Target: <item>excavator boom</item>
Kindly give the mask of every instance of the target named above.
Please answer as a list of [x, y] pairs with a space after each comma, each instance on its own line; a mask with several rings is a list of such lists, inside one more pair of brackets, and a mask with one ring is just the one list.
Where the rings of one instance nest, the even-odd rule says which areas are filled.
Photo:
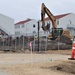
[[47, 29], [47, 27], [45, 25], [45, 15], [46, 13], [52, 22], [52, 24], [53, 28], [57, 28], [56, 24], [56, 20], [54, 16], [44, 4], [43, 2], [42, 4], [41, 11], [41, 15], [42, 27], [45, 32]]
[[59, 34], [61, 35], [63, 31], [63, 28], [57, 28], [56, 22], [56, 18], [55, 17], [50, 11], [44, 4], [45, 3], [42, 3], [41, 12], [41, 17], [42, 25], [42, 29], [45, 31], [49, 29], [49, 27], [47, 27], [48, 25], [45, 26], [45, 14], [47, 14], [52, 23], [52, 30], [51, 35], [53, 40], [57, 38]]

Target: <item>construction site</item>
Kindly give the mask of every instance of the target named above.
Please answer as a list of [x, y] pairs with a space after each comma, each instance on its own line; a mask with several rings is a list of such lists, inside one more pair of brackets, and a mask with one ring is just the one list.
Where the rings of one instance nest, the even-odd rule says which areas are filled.
[[34, 74], [39, 75], [51, 75], [49, 74], [54, 75], [75, 75], [75, 68], [74, 64], [75, 66], [75, 61], [73, 60], [68, 60], [68, 58], [71, 58], [71, 51], [70, 49], [68, 50], [51, 50], [40, 52], [32, 52], [28, 51], [24, 52], [15, 52], [17, 53], [11, 52], [0, 52], [0, 74], [3, 75], [36, 75]]
[[[73, 42], [71, 38], [61, 35], [59, 39], [59, 36], [58, 39], [54, 40], [50, 40], [49, 38], [45, 37], [39, 37], [39, 41], [38, 38], [34, 38], [32, 37], [30, 38], [23, 36], [19, 38], [17, 37], [13, 39], [10, 37], [5, 40], [2, 40], [1, 38], [0, 45], [0, 75], [51, 75], [49, 74], [54, 75], [75, 75], [75, 61], [73, 60], [69, 60], [68, 58], [71, 58], [72, 50], [72, 46]], [[74, 59], [74, 57], [72, 58], [73, 59]]]
[[[27, 36], [27, 34], [26, 34], [19, 36], [14, 35], [12, 36], [7, 34], [5, 35], [0, 36], [0, 75], [75, 75], [75, 57], [74, 59], [75, 51], [75, 35], [72, 35], [69, 29], [64, 29], [60, 27], [59, 29], [57, 26], [56, 19], [55, 17], [50, 11], [44, 4], [45, 3], [42, 3], [41, 8], [41, 19], [42, 20], [38, 21], [38, 33], [37, 31], [36, 35], [31, 36]], [[48, 22], [46, 26], [45, 24], [45, 14], [47, 14], [48, 18], [51, 20], [52, 24], [52, 28], [50, 30], [50, 25]], [[40, 23], [39, 23], [40, 21], [42, 25], [41, 27], [44, 32], [47, 32], [44, 34], [46, 34], [45, 36], [41, 36], [41, 33], [39, 27], [40, 27]], [[32, 34], [31, 32], [30, 34]], [[35, 29], [35, 26], [34, 27]], [[47, 33], [48, 32], [50, 33]]]

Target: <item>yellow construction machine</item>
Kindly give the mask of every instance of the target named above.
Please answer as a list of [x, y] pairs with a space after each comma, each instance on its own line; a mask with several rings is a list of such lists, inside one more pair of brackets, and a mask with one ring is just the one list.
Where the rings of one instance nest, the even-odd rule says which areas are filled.
[[45, 25], [45, 14], [47, 14], [52, 23], [52, 31], [50, 35], [49, 33], [49, 38], [52, 40], [56, 40], [54, 39], [58, 38], [59, 35], [64, 35], [70, 38], [71, 38], [69, 30], [63, 30], [63, 28], [57, 28], [56, 22], [56, 18], [55, 17], [50, 11], [44, 4], [45, 3], [42, 3], [41, 12], [41, 16], [42, 28], [44, 31], [47, 31], [49, 27], [49, 23], [48, 25]]

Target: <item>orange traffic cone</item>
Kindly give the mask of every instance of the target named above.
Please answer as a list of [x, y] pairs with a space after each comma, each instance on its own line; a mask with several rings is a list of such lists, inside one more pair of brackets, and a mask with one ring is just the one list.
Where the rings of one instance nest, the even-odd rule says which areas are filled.
[[74, 55], [75, 57], [75, 41], [73, 41], [72, 51], [71, 58], [69, 58], [67, 59], [74, 60], [75, 60]]

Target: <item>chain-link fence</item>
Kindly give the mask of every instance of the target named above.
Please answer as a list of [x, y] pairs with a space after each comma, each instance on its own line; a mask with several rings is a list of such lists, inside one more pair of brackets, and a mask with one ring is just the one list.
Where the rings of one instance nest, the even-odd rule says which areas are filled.
[[[30, 50], [30, 48], [29, 43], [32, 42], [32, 50], [35, 51], [38, 49], [38, 34], [34, 34], [30, 33], [28, 35], [27, 34], [21, 35], [16, 36], [18, 35], [13, 35], [7, 36], [9, 35], [1, 36], [0, 39], [0, 50], [16, 50], [14, 51], [21, 50]], [[46, 50], [47, 46], [47, 36], [39, 36], [39, 50]], [[30, 34], [30, 37], [29, 35]]]
[[[31, 50], [30, 46], [29, 45], [31, 41], [32, 45], [32, 51], [42, 51], [51, 50], [58, 49], [56, 50], [65, 49], [71, 49], [72, 45], [70, 44], [70, 45], [65, 43], [67, 40], [67, 42], [71, 43], [72, 41], [68, 38], [64, 37], [64, 39], [62, 37], [61, 40], [58, 40], [52, 41], [49, 39], [48, 38], [48, 33], [45, 33], [45, 36], [43, 33], [42, 35], [40, 31], [39, 36], [39, 40], [38, 37], [38, 33], [36, 34], [31, 33], [22, 35], [17, 35], [5, 36], [1, 36], [0, 39], [0, 50], [8, 50], [12, 51], [10, 50], [16, 51], [21, 50], [19, 51]], [[66, 41], [64, 42], [62, 41]]]

